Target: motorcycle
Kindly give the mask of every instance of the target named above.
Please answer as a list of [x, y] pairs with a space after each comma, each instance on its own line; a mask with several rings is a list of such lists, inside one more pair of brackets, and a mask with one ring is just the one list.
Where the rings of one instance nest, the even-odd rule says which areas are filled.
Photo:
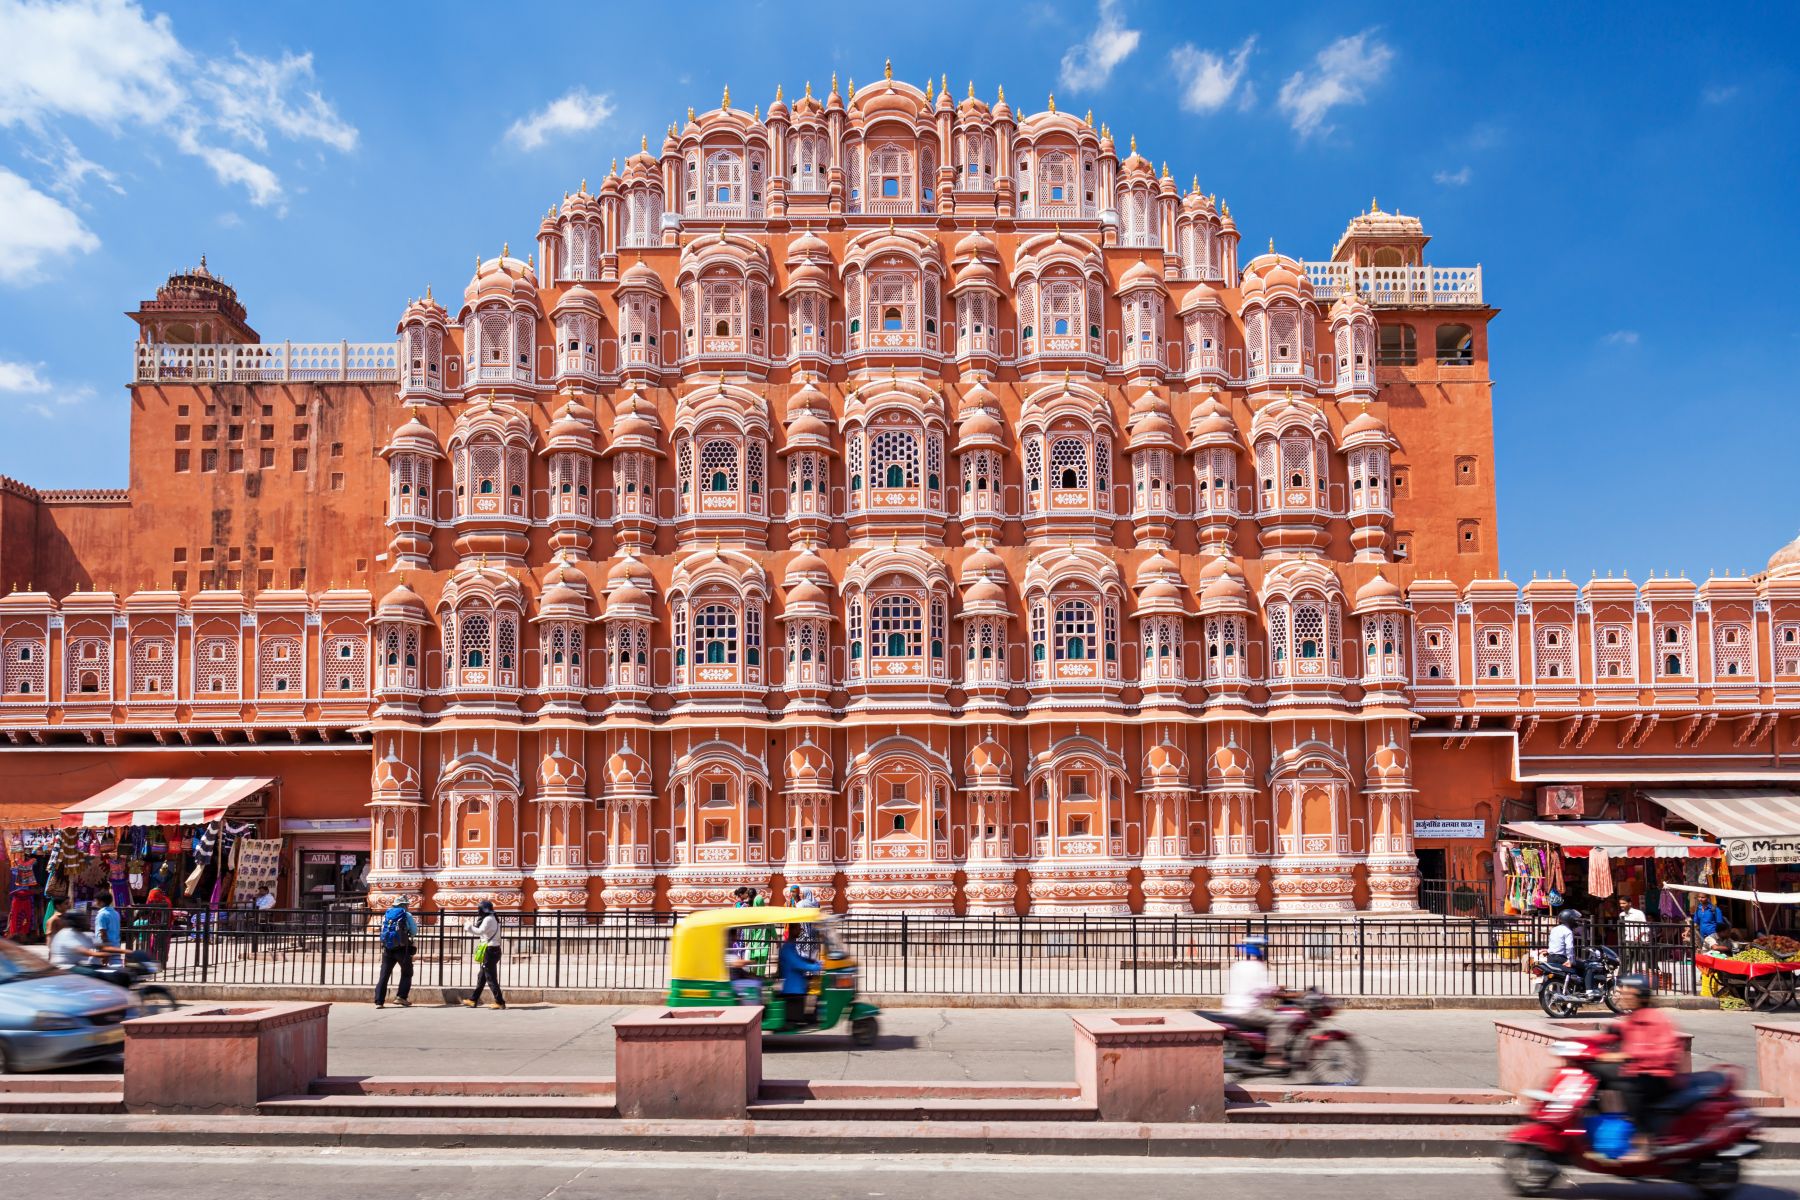
[[180, 1005], [173, 992], [163, 985], [145, 982], [161, 972], [162, 965], [143, 952], [133, 951], [127, 953], [115, 970], [121, 972], [127, 979], [126, 985], [134, 999], [134, 1016], [152, 1016], [175, 1011]]
[[1294, 1078], [1318, 1085], [1353, 1086], [1360, 1084], [1367, 1073], [1366, 1054], [1354, 1035], [1342, 1029], [1324, 1027], [1337, 1010], [1329, 997], [1310, 987], [1305, 993], [1282, 993], [1278, 1000], [1278, 1010], [1289, 1018], [1289, 1034], [1282, 1067], [1267, 1066], [1268, 1030], [1218, 1012], [1201, 1015], [1225, 1028], [1223, 1068], [1227, 1080], [1262, 1078]]
[[1741, 1161], [1758, 1153], [1760, 1121], [1737, 1094], [1735, 1072], [1703, 1072], [1682, 1077], [1667, 1097], [1653, 1107], [1656, 1119], [1649, 1156], [1641, 1160], [1610, 1157], [1594, 1147], [1604, 1081], [1598, 1064], [1618, 1038], [1613, 1032], [1602, 1032], [1553, 1043], [1552, 1052], [1565, 1060], [1545, 1090], [1524, 1093], [1531, 1106], [1523, 1124], [1510, 1133], [1503, 1165], [1511, 1191], [1526, 1197], [1544, 1196], [1567, 1166], [1619, 1178], [1658, 1180], [1687, 1184], [1711, 1199], [1729, 1197], [1739, 1185]]
[[[1533, 963], [1532, 973], [1543, 976], [1536, 993], [1541, 1010], [1554, 1019], [1576, 1016], [1584, 1004], [1603, 1003], [1615, 1016], [1622, 1013], [1616, 1002], [1614, 991], [1620, 967], [1620, 955], [1608, 947], [1590, 947], [1583, 959], [1556, 963], [1540, 960]], [[1586, 986], [1587, 965], [1591, 963], [1599, 965], [1596, 988], [1590, 989]]]

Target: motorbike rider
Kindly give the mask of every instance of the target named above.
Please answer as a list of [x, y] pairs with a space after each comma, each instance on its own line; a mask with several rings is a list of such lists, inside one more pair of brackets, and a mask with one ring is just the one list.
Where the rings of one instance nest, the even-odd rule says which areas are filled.
[[1591, 994], [1597, 990], [1599, 975], [1604, 972], [1604, 965], [1595, 959], [1583, 963], [1578, 959], [1576, 948], [1576, 931], [1582, 919], [1581, 912], [1571, 908], [1557, 913], [1558, 924], [1551, 928], [1545, 959], [1553, 965], [1568, 968], [1579, 973], [1583, 988]]
[[1654, 1005], [1652, 983], [1647, 975], [1635, 973], [1621, 977], [1615, 990], [1616, 1000], [1625, 1014], [1613, 1025], [1620, 1038], [1615, 1050], [1602, 1056], [1601, 1063], [1612, 1067], [1605, 1078], [1624, 1102], [1628, 1113], [1639, 1132], [1639, 1154], [1643, 1153], [1650, 1135], [1655, 1132], [1655, 1106], [1671, 1092], [1681, 1064], [1681, 1034], [1666, 1012]]
[[1275, 985], [1266, 960], [1268, 939], [1261, 935], [1251, 935], [1239, 946], [1244, 957], [1230, 967], [1222, 1007], [1223, 1013], [1241, 1026], [1263, 1030], [1266, 1040], [1264, 1066], [1272, 1070], [1285, 1070], [1287, 1066], [1286, 1053], [1293, 1026], [1293, 1017], [1274, 1006], [1286, 994]]
[[84, 910], [74, 909], [62, 915], [62, 924], [52, 939], [48, 957], [52, 965], [75, 973], [87, 975], [118, 986], [130, 988], [130, 975], [122, 970], [107, 969], [107, 964], [124, 952], [123, 946], [100, 946], [91, 934], [88, 914]]

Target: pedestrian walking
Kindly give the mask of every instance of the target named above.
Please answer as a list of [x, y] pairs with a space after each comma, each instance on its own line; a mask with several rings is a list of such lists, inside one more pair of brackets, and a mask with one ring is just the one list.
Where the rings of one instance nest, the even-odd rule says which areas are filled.
[[382, 957], [375, 993], [375, 1008], [385, 1007], [390, 977], [395, 967], [399, 969], [397, 1001], [401, 1007], [411, 1007], [410, 993], [418, 929], [417, 920], [409, 911], [407, 898], [403, 895], [396, 898], [383, 915], [380, 930]]
[[1647, 973], [1651, 970], [1650, 957], [1650, 931], [1646, 913], [1627, 897], [1621, 896], [1618, 900], [1620, 941], [1623, 961], [1621, 974]]
[[502, 928], [491, 901], [483, 900], [478, 905], [476, 917], [467, 922], [466, 929], [478, 939], [473, 954], [479, 970], [474, 993], [463, 1001], [463, 1006], [473, 1008], [479, 1006], [484, 989], [491, 989], [492, 996], [491, 1009], [503, 1010], [506, 1006], [498, 975], [503, 951]]

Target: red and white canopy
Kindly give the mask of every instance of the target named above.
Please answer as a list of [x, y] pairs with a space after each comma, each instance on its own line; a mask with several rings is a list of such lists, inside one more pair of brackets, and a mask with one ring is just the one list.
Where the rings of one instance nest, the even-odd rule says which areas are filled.
[[232, 805], [275, 782], [269, 777], [193, 778], [148, 778], [123, 780], [96, 795], [64, 809], [59, 823], [64, 827], [149, 826], [205, 824], [218, 818]]
[[1677, 816], [1703, 830], [1722, 838], [1800, 837], [1800, 793], [1784, 788], [1647, 789], [1643, 794]]
[[1638, 857], [1717, 857], [1721, 851], [1720, 846], [1633, 822], [1583, 822], [1522, 821], [1505, 823], [1504, 829], [1522, 838], [1560, 845], [1566, 854], [1584, 856], [1595, 850], [1603, 850], [1613, 856]]

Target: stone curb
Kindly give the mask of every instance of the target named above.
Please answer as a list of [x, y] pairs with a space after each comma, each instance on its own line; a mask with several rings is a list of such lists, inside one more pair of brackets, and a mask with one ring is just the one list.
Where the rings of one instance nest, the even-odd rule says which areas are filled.
[[[1492, 1157], [1502, 1151], [1505, 1129], [1442, 1124], [1360, 1127], [1301, 1124], [1266, 1126], [1028, 1122], [983, 1123], [778, 1121], [559, 1121], [552, 1129], [534, 1119], [285, 1119], [256, 1117], [67, 1115], [0, 1117], [0, 1145], [93, 1146], [169, 1145], [406, 1148], [528, 1148], [592, 1151], [675, 1151], [756, 1154], [1031, 1154], [1165, 1157], [1422, 1158]], [[1800, 1133], [1764, 1130], [1765, 1158], [1800, 1161]]]
[[0, 1145], [111, 1146], [155, 1145], [369, 1147], [429, 1149], [501, 1147], [601, 1151], [676, 1151], [757, 1154], [1038, 1154], [1179, 1157], [1430, 1158], [1491, 1156], [1499, 1152], [1504, 1134], [1493, 1128], [1455, 1126], [1351, 1128], [1299, 1124], [1248, 1128], [1228, 1125], [1154, 1125], [1048, 1122], [691, 1121], [558, 1121], [553, 1129], [531, 1119], [436, 1120], [428, 1118], [380, 1119], [66, 1115], [0, 1117]]
[[[868, 993], [865, 998], [883, 1008], [980, 1009], [1154, 1009], [1195, 1010], [1219, 1007], [1219, 996], [1106, 994], [1022, 995], [1007, 993]], [[267, 985], [174, 983], [166, 986], [183, 1002], [263, 1001], [285, 1000], [367, 1003], [372, 1000], [371, 988], [361, 986]], [[1471, 997], [1357, 997], [1335, 998], [1340, 1009], [1368, 1011], [1540, 1011], [1534, 997], [1475, 996]], [[531, 1004], [634, 1006], [661, 1004], [667, 993], [646, 989], [527, 988], [507, 985], [508, 1002]], [[414, 999], [423, 1006], [455, 1004], [468, 989], [414, 988]], [[1677, 1011], [1716, 1011], [1716, 1000], [1700, 997], [1662, 997], [1659, 1005]], [[1601, 1006], [1585, 1015], [1611, 1016]]]

